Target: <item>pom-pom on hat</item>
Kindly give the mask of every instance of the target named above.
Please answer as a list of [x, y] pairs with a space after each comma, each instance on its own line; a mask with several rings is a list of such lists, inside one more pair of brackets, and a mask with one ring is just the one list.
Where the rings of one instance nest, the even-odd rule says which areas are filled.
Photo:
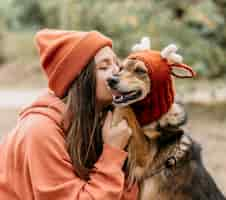
[[[151, 82], [151, 89], [149, 94], [142, 100], [131, 105], [134, 111], [141, 126], [147, 125], [154, 121], [158, 120], [161, 116], [167, 113], [174, 101], [175, 94], [175, 90], [172, 75], [179, 78], [190, 78], [195, 76], [195, 73], [190, 66], [186, 65], [182, 63], [182, 57], [176, 53], [177, 49], [176, 45], [170, 45], [165, 48], [161, 52], [152, 50], [150, 48], [150, 40], [147, 38], [143, 38], [140, 43], [135, 45], [133, 48], [134, 53], [132, 53], [127, 57], [130, 59], [137, 59], [145, 63], [148, 70], [149, 75]], [[183, 74], [185, 72], [187, 73], [183, 75], [174, 70], [182, 70]]]
[[48, 78], [48, 84], [50, 89], [59, 97], [64, 97], [71, 84], [90, 61], [96, 54], [100, 49], [106, 46], [112, 47], [112, 41], [108, 38], [100, 33], [96, 31], [85, 32], [73, 31], [68, 31], [49, 29], [43, 29], [36, 34], [35, 39], [36, 45], [39, 51], [42, 68], [45, 72]]

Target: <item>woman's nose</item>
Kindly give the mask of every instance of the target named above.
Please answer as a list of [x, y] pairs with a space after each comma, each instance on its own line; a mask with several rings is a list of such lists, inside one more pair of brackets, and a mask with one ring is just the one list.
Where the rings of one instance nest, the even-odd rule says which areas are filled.
[[116, 74], [120, 71], [120, 67], [119, 66], [115, 64], [113, 67], [112, 73], [115, 74]]

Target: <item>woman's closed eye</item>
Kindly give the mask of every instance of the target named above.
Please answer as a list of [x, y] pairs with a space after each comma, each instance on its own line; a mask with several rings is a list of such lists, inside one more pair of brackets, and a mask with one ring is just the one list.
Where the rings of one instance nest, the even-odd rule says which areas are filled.
[[98, 69], [103, 70], [107, 70], [109, 68], [108, 65], [102, 65], [98, 67]]
[[111, 61], [107, 59], [105, 59], [101, 61], [98, 65], [98, 69], [103, 70], [104, 70], [108, 69], [111, 64]]
[[109, 67], [110, 66], [106, 63], [102, 63], [98, 65], [98, 69], [101, 70], [107, 70]]

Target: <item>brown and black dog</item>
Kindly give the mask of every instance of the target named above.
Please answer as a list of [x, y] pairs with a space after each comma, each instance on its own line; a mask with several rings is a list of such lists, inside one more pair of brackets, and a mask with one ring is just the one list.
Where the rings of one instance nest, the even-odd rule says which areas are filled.
[[113, 114], [113, 125], [124, 119], [126, 119], [133, 132], [127, 148], [128, 152], [128, 160], [126, 166], [126, 171], [131, 182], [138, 181], [140, 189], [139, 200], [150, 200], [154, 199], [165, 200], [225, 200], [225, 198], [216, 185], [213, 179], [209, 174], [203, 164], [201, 157], [201, 147], [187, 135], [181, 127], [186, 121], [186, 115], [182, 104], [175, 102], [169, 111], [157, 121], [145, 127], [140, 126], [133, 111], [129, 105], [144, 98], [150, 92], [151, 80], [150, 80], [144, 63], [138, 60], [126, 59], [120, 72], [108, 81], [110, 87], [114, 94], [114, 98], [115, 108]]

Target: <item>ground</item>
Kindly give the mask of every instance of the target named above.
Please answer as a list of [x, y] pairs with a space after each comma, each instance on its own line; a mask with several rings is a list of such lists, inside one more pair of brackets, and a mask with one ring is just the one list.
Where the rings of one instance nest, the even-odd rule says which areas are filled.
[[200, 107], [200, 105], [191, 105], [186, 107], [189, 114], [189, 122], [187, 128], [191, 134], [193, 138], [201, 144], [202, 148], [202, 155], [205, 165], [212, 176], [221, 190], [226, 196], [226, 155], [225, 157], [226, 147], [226, 105]]
[[[187, 105], [186, 108], [188, 112], [189, 116], [189, 121], [187, 127], [193, 138], [201, 144], [203, 150], [202, 155], [206, 166], [208, 170], [215, 180], [220, 189], [226, 194], [226, 158], [225, 154], [226, 150], [226, 105], [216, 106], [209, 106], [191, 105]], [[7, 108], [0, 108], [0, 133], [5, 134], [15, 125], [16, 121], [16, 117], [19, 109]]]

